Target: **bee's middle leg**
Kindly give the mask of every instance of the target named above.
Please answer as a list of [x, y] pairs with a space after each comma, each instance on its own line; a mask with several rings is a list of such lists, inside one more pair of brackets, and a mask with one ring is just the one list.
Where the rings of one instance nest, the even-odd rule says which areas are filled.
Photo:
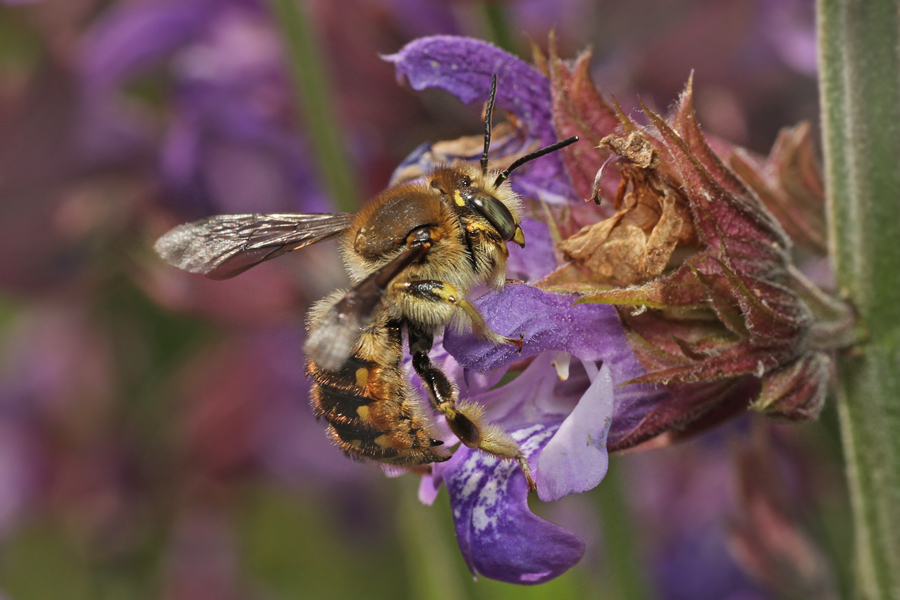
[[433, 334], [419, 329], [413, 325], [408, 325], [410, 351], [412, 355], [414, 368], [427, 387], [430, 401], [434, 408], [444, 416], [449, 427], [464, 445], [483, 451], [503, 459], [511, 459], [517, 461], [524, 473], [530, 489], [537, 489], [527, 459], [516, 441], [497, 425], [483, 423], [483, 409], [477, 404], [457, 404], [457, 391], [444, 373], [432, 363], [428, 354], [433, 344]]

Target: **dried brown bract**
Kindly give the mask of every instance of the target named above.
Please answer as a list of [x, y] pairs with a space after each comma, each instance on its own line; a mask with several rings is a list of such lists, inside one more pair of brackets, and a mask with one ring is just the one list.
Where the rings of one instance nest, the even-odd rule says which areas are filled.
[[600, 147], [608, 148], [625, 160], [620, 162], [621, 180], [614, 199], [615, 214], [607, 219], [585, 227], [558, 245], [565, 258], [584, 268], [601, 280], [606, 280], [617, 285], [631, 285], [647, 282], [661, 275], [668, 264], [675, 249], [679, 244], [689, 246], [695, 243], [693, 226], [686, 199], [658, 169], [660, 162], [659, 153], [640, 131], [634, 131], [626, 137], [607, 136], [601, 140]]

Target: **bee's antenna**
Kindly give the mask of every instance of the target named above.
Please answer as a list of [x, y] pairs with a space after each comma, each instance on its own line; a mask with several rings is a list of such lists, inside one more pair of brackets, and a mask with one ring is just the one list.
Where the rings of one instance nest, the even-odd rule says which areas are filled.
[[[573, 136], [565, 140], [560, 141], [531, 153], [520, 158], [513, 163], [506, 169], [500, 173], [494, 183], [494, 188], [499, 187], [509, 176], [512, 171], [530, 161], [575, 143], [579, 140], [578, 136]], [[482, 163], [484, 166], [484, 158]]]
[[497, 80], [497, 76], [495, 73], [492, 78], [491, 88], [488, 101], [485, 112], [485, 122], [484, 147], [480, 162], [483, 176], [487, 173], [488, 165], [488, 156], [491, 139], [492, 119], [492, 112], [495, 99]]

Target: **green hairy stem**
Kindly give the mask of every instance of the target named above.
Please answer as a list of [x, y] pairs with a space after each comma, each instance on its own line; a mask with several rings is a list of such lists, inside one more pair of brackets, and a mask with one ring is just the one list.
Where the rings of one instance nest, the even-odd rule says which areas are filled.
[[821, 90], [830, 244], [838, 289], [856, 306], [868, 340], [840, 357], [838, 368], [838, 399], [849, 487], [854, 511], [857, 597], [867, 600], [900, 598], [900, 3], [896, 0], [818, 0]]

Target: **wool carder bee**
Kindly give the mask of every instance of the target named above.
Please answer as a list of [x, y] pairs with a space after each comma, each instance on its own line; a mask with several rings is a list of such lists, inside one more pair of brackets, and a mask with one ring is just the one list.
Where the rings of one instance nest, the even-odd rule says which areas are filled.
[[429, 357], [435, 333], [456, 319], [469, 326], [480, 336], [496, 344], [522, 345], [521, 339], [504, 337], [491, 330], [466, 296], [477, 283], [496, 288], [504, 286], [509, 241], [525, 246], [520, 224], [520, 200], [507, 181], [511, 172], [525, 163], [578, 141], [573, 137], [525, 155], [500, 172], [488, 167], [491, 134], [491, 116], [496, 90], [495, 75], [485, 113], [484, 149], [479, 164], [456, 163], [438, 168], [425, 177], [388, 188], [355, 214], [253, 214], [216, 216], [176, 227], [156, 241], [155, 251], [171, 265], [215, 279], [230, 278], [259, 263], [319, 241], [338, 236], [343, 260], [353, 285], [348, 291], [339, 291], [312, 306], [308, 320], [309, 334], [304, 349], [308, 357], [307, 374], [313, 379], [312, 404], [316, 417], [327, 421], [328, 436], [349, 456], [420, 470], [451, 457], [402, 369], [404, 330], [413, 367], [427, 389], [431, 407], [445, 417], [449, 428], [465, 445], [520, 464], [532, 490], [535, 486], [527, 461], [517, 443], [498, 426], [484, 422], [479, 404], [460, 402], [458, 390]]

